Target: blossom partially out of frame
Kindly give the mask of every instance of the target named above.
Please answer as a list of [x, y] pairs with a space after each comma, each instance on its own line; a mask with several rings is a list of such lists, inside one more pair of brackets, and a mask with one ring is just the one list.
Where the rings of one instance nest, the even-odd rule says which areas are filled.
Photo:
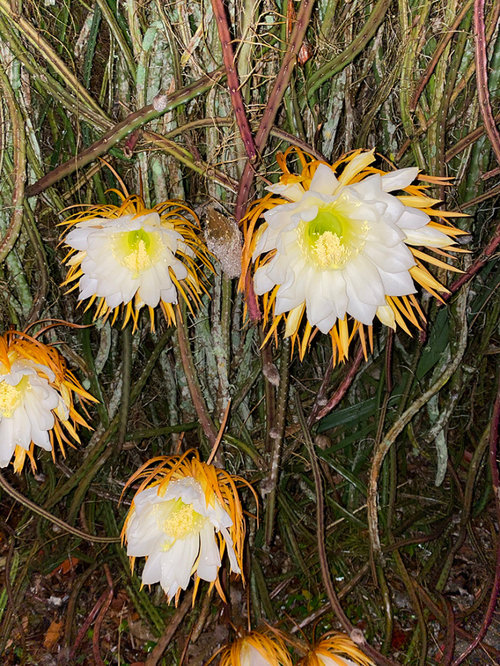
[[252, 631], [237, 639], [232, 643], [223, 648], [220, 658], [220, 666], [292, 666], [292, 661], [289, 653], [285, 645], [278, 632], [264, 632]]
[[223, 555], [227, 551], [231, 572], [241, 574], [245, 523], [236, 485], [247, 484], [242, 478], [233, 476], [221, 469], [200, 461], [197, 452], [189, 451], [181, 456], [157, 457], [147, 462], [131, 477], [129, 484], [138, 478], [143, 480], [134, 498], [122, 532], [122, 538], [127, 544], [127, 553], [132, 559], [132, 568], [136, 557], [147, 557], [142, 576], [143, 584], [160, 583], [169, 600], [187, 588], [193, 573], [195, 577], [195, 595], [201, 578], [215, 585], [220, 595], [225, 598], [218, 578], [218, 573]]
[[328, 633], [316, 644], [311, 649], [303, 659], [299, 662], [299, 666], [374, 666], [374, 664], [355, 644], [347, 635], [333, 632], [334, 633]]
[[[438, 201], [427, 196], [423, 185], [412, 185], [418, 174], [418, 168], [408, 168], [386, 172], [371, 166], [375, 159], [374, 151], [355, 151], [331, 165], [313, 159], [297, 150], [302, 169], [299, 175], [291, 174], [286, 163], [290, 150], [277, 156], [283, 174], [278, 183], [267, 188], [270, 193], [251, 206], [244, 219], [244, 245], [240, 289], [249, 289], [248, 280], [252, 278], [255, 293], [263, 298], [264, 321], [268, 328], [268, 337], [275, 335], [280, 321], [285, 320], [285, 336], [298, 343], [300, 358], [304, 356], [308, 343], [317, 330], [330, 335], [335, 362], [347, 358], [350, 344], [355, 333], [359, 333], [366, 356], [365, 326], [372, 343], [372, 323], [376, 317], [384, 324], [394, 329], [399, 326], [409, 333], [407, 322], [419, 327], [417, 315], [424, 319], [415, 295], [417, 284], [436, 297], [448, 290], [435, 279], [423, 262], [448, 270], [458, 270], [436, 257], [449, 258], [448, 250], [460, 251], [455, 246], [455, 237], [464, 232], [446, 223], [447, 218], [461, 215], [434, 209]], [[417, 246], [432, 250], [433, 254], [424, 253]]]
[[63, 239], [69, 250], [65, 262], [69, 269], [64, 285], [72, 285], [71, 290], [78, 289], [78, 301], [90, 299], [86, 309], [96, 302], [95, 318], [112, 316], [112, 324], [123, 309], [124, 327], [131, 317], [136, 328], [141, 307], [148, 307], [152, 327], [154, 327], [154, 310], [159, 304], [169, 324], [175, 323], [174, 306], [181, 296], [192, 313], [204, 289], [202, 267], [212, 270], [208, 252], [201, 238], [198, 218], [186, 205], [172, 201], [163, 202], [148, 210], [142, 198], [136, 195], [126, 196], [117, 190], [113, 190], [122, 200], [121, 205], [95, 205], [73, 215], [65, 223], [70, 227]]
[[10, 331], [0, 336], [0, 467], [6, 467], [14, 457], [14, 470], [19, 473], [22, 469], [27, 454], [35, 468], [34, 447], [38, 446], [54, 454], [54, 444], [56, 440], [64, 456], [64, 445], [80, 441], [76, 430], [77, 426], [89, 427], [84, 419], [76, 410], [74, 404], [74, 395], [79, 395], [80, 402], [96, 401], [80, 384], [74, 375], [68, 370], [64, 359], [55, 347], [42, 343], [34, 337], [22, 332]]

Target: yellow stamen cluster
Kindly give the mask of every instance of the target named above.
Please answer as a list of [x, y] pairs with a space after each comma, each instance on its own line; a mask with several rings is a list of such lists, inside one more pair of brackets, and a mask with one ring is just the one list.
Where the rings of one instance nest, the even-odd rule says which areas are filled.
[[198, 532], [206, 521], [205, 517], [195, 511], [191, 504], [184, 504], [181, 499], [175, 499], [156, 506], [160, 514], [160, 526], [163, 531], [174, 539], [181, 539], [193, 532]]

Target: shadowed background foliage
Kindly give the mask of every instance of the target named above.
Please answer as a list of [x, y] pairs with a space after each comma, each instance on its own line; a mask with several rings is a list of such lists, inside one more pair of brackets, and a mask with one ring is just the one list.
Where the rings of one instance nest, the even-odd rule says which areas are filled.
[[[118, 503], [126, 479], [150, 457], [199, 446], [206, 460], [210, 451], [210, 428], [216, 432], [231, 398], [231, 409], [218, 462], [251, 481], [261, 497], [258, 523], [252, 498], [244, 494], [248, 515], [246, 586], [223, 576], [230, 603], [224, 605], [202, 586], [192, 611], [188, 599], [170, 608], [159, 589], [142, 589], [120, 544], [92, 544], [75, 537], [2, 491], [0, 529], [0, 651], [6, 664], [202, 664], [231, 636], [232, 628], [264, 619], [300, 636], [340, 627], [326, 593], [316, 544], [325, 543], [329, 569], [344, 613], [383, 654], [401, 664], [499, 663], [500, 635], [492, 610], [499, 583], [499, 512], [495, 452], [498, 334], [498, 272], [493, 261], [500, 236], [496, 224], [500, 146], [494, 122], [500, 112], [497, 92], [500, 73], [499, 3], [454, 0], [230, 1], [225, 7], [236, 64], [232, 72], [229, 42], [220, 40], [215, 18], [224, 11], [219, 1], [51, 0], [36, 2], [0, 0], [1, 115], [0, 310], [3, 331], [50, 317], [90, 325], [93, 317], [59, 286], [64, 279], [58, 226], [70, 205], [119, 201], [105, 190], [119, 186], [113, 170], [151, 206], [168, 198], [188, 200], [200, 217], [210, 249], [220, 258], [197, 317], [186, 314], [178, 333], [158, 317], [153, 332], [144, 316], [136, 332], [99, 322], [82, 330], [57, 329], [47, 334], [100, 403], [91, 409], [93, 432], [82, 433], [82, 445], [63, 456], [39, 455], [36, 473], [27, 468], [17, 479], [9, 468], [4, 477], [37, 506], [88, 532], [118, 536], [131, 496]], [[242, 296], [236, 290], [239, 245], [234, 222], [250, 198], [278, 176], [275, 154], [293, 144], [330, 161], [355, 148], [374, 148], [401, 167], [415, 165], [430, 175], [451, 177], [449, 186], [435, 185], [430, 194], [471, 217], [457, 219], [470, 253], [457, 256], [464, 275], [437, 275], [452, 289], [446, 307], [423, 298], [427, 324], [412, 335], [374, 327], [374, 350], [365, 363], [354, 345], [349, 362], [332, 369], [330, 342], [317, 335], [301, 364], [286, 342], [260, 349], [261, 331], [246, 321]], [[370, 471], [378, 490], [378, 541], [367, 511]], [[318, 535], [316, 500], [323, 491], [325, 526]], [[244, 111], [233, 113], [230, 88], [241, 90]], [[479, 633], [484, 643], [462, 662], [460, 656]], [[311, 473], [310, 450], [318, 459], [322, 490]], [[250, 132], [257, 145], [252, 167], [246, 169]], [[474, 27], [485, 34], [486, 55], [474, 38]], [[379, 475], [371, 461], [387, 453]], [[200, 427], [200, 408], [210, 427]]]

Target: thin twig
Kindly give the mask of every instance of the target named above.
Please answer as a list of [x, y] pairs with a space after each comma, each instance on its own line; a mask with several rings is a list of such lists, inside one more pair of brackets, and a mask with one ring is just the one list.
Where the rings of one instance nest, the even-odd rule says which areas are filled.
[[480, 112], [482, 116], [486, 132], [489, 138], [498, 163], [500, 164], [500, 135], [494, 121], [491, 107], [488, 83], [488, 63], [486, 47], [486, 41], [484, 17], [484, 0], [475, 0], [474, 5], [474, 26], [475, 48], [475, 57], [477, 88]]
[[325, 540], [324, 507], [323, 487], [320, 470], [313, 443], [304, 415], [298, 392], [295, 392], [295, 405], [297, 414], [301, 427], [304, 439], [309, 455], [315, 483], [317, 528], [317, 544], [322, 578], [329, 601], [336, 616], [343, 628], [354, 642], [370, 657], [383, 666], [398, 666], [395, 662], [384, 656], [367, 643], [361, 630], [353, 626], [345, 614], [340, 603], [334, 588], [329, 567]]
[[424, 73], [410, 102], [409, 107], [410, 112], [414, 112], [416, 108], [418, 101], [446, 47], [456, 33], [458, 28], [473, 4], [474, 0], [469, 0], [463, 7], [453, 23], [445, 33], [440, 43], [434, 52], [433, 56]]
[[[498, 439], [500, 419], [500, 381], [497, 379], [497, 394], [493, 409], [489, 437], [489, 461], [492, 480], [492, 485], [497, 517], [497, 521], [500, 521], [500, 482], [497, 455], [498, 447]], [[477, 647], [486, 634], [492, 620], [495, 609], [500, 593], [500, 538], [497, 533], [495, 576], [487, 609], [480, 629], [477, 635], [465, 651], [453, 662], [453, 666], [459, 666]]]
[[109, 590], [106, 598], [100, 609], [94, 625], [94, 630], [92, 638], [92, 648], [94, 659], [96, 666], [104, 666], [104, 663], [101, 657], [99, 646], [101, 625], [108, 610], [112, 602], [114, 594], [113, 583], [108, 564], [104, 564], [104, 568], [107, 581], [109, 586]]
[[217, 440], [217, 431], [210, 417], [205, 401], [203, 397], [192, 357], [187, 334], [187, 328], [182, 316], [179, 306], [176, 306], [176, 312], [177, 334], [181, 359], [189, 389], [195, 410], [197, 414], [202, 428], [209, 442], [212, 448]]
[[343, 398], [351, 385], [357, 373], [364, 355], [362, 347], [360, 346], [348, 369], [348, 370], [342, 382], [328, 401], [323, 407], [316, 403], [308, 419], [309, 426], [312, 426], [314, 422], [318, 421], [332, 411], [339, 403]]
[[156, 666], [164, 653], [182, 621], [190, 608], [192, 601], [192, 593], [187, 593], [181, 604], [177, 609], [175, 613], [166, 626], [164, 633], [158, 641], [155, 647], [145, 662], [145, 666]]
[[447, 300], [465, 284], [475, 276], [495, 253], [500, 243], [500, 224], [499, 224], [493, 237], [491, 240], [481, 252], [479, 256], [468, 269], [468, 270], [459, 277], [449, 288], [449, 293], [443, 294], [442, 296], [443, 300]]

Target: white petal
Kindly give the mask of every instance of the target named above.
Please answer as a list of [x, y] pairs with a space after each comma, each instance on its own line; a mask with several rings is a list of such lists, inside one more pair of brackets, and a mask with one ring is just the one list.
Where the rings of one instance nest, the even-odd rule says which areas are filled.
[[145, 564], [142, 575], [141, 579], [144, 584], [153, 584], [159, 582], [161, 578], [162, 567], [161, 566], [161, 560], [163, 553], [159, 552], [156, 552], [149, 556]]
[[404, 210], [398, 221], [398, 226], [403, 229], [410, 229], [415, 230], [428, 224], [431, 218], [424, 212], [420, 210], [406, 206], [404, 206]]
[[267, 292], [271, 290], [276, 286], [276, 282], [269, 277], [269, 273], [271, 268], [272, 260], [265, 265], [260, 267], [255, 271], [254, 278], [254, 290], [257, 295], [262, 295]]
[[245, 642], [241, 649], [240, 656], [240, 662], [239, 666], [273, 666], [277, 661], [273, 658], [271, 662], [271, 657], [267, 660], [254, 646], [247, 642]]
[[438, 248], [447, 247], [455, 242], [440, 231], [429, 226], [427, 226], [417, 230], [403, 229], [402, 230], [406, 235], [405, 242], [411, 245], [420, 245], [430, 247], [436, 247]]
[[218, 546], [216, 541], [214, 527], [208, 522], [200, 532], [201, 545], [200, 550], [200, 555], [197, 567], [197, 575], [202, 579], [206, 581], [211, 582], [216, 579], [218, 570], [221, 564]]
[[242, 572], [238, 564], [235, 551], [234, 550], [234, 545], [229, 533], [225, 527], [221, 527], [220, 531], [226, 543], [226, 547], [228, 555], [230, 562], [230, 567], [232, 572], [238, 574]]
[[362, 254], [369, 257], [375, 265], [383, 270], [391, 272], [400, 272], [408, 269], [415, 265], [415, 261], [411, 252], [405, 245], [401, 243], [392, 248], [386, 248], [379, 244], [371, 243], [367, 243]]
[[12, 419], [3, 418], [0, 422], [0, 467], [6, 467], [9, 463], [13, 455], [15, 447], [14, 436], [14, 425]]
[[382, 176], [382, 188], [385, 192], [389, 192], [397, 190], [401, 190], [410, 185], [417, 177], [419, 169], [416, 167], [408, 167], [410, 168], [399, 169], [388, 173]]
[[309, 191], [316, 192], [328, 195], [333, 195], [339, 185], [339, 182], [330, 166], [322, 163], [317, 168], [311, 181]]
[[387, 305], [381, 306], [377, 309], [376, 315], [381, 322], [385, 325], [396, 331], [396, 325], [395, 316], [393, 311], [391, 307]]
[[142, 273], [140, 281], [140, 286], [138, 292], [139, 296], [145, 304], [153, 308], [157, 307], [160, 297], [160, 285], [154, 270], [151, 269]]
[[266, 187], [265, 189], [277, 195], [281, 196], [290, 200], [296, 202], [301, 200], [304, 194], [304, 190], [303, 186], [299, 183], [292, 183], [287, 185], [280, 182]]
[[381, 278], [386, 295], [391, 296], [402, 296], [417, 292], [412, 278], [408, 271], [398, 272], [386, 272], [380, 269], [377, 269]]
[[385, 296], [382, 283], [376, 267], [367, 257], [359, 256], [355, 259], [347, 263], [343, 271], [346, 282], [349, 301], [348, 311], [350, 311], [353, 300], [358, 300], [366, 304], [377, 305], [382, 305], [385, 301]]

